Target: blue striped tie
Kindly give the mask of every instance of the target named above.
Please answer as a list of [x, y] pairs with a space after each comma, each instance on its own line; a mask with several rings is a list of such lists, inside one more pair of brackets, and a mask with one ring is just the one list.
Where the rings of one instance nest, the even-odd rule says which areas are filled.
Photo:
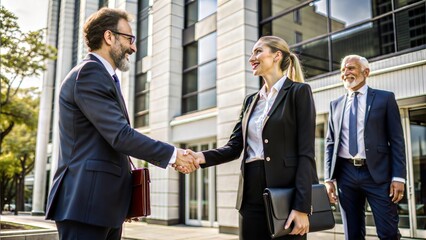
[[358, 101], [357, 96], [359, 92], [354, 92], [353, 100], [351, 106], [349, 116], [349, 152], [354, 158], [358, 151], [357, 132], [357, 117]]

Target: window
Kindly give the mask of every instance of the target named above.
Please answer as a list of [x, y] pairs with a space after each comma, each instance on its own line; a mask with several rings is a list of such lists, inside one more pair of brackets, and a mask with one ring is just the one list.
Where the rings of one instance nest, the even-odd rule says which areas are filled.
[[[307, 78], [337, 70], [342, 57], [351, 53], [356, 53], [370, 59], [425, 45], [426, 41], [426, 13], [425, 0], [394, 0], [395, 4], [390, 0], [373, 1], [369, 0], [360, 0], [355, 4], [350, 0], [287, 1], [265, 0], [260, 3], [260, 31], [262, 35], [275, 35], [281, 37], [287, 41], [291, 49], [298, 54], [302, 62]], [[346, 14], [349, 8], [352, 14]], [[302, 18], [303, 25], [299, 24]]]
[[148, 55], [148, 47], [149, 25], [149, 0], [139, 0], [138, 9], [137, 33], [137, 39], [136, 43], [137, 49], [136, 55], [137, 53], [137, 60], [141, 60], [142, 59], [146, 56]]
[[182, 113], [186, 113], [209, 108], [216, 106], [216, 31], [184, 47], [184, 63], [182, 91]]
[[295, 43], [298, 43], [303, 41], [303, 34], [300, 32], [296, 31], [295, 34]]
[[293, 13], [293, 19], [294, 23], [301, 24], [302, 24], [301, 19], [300, 12], [299, 10], [295, 10]]
[[188, 0], [186, 1], [185, 10], [185, 27], [189, 27], [193, 25], [199, 21], [211, 15], [216, 12], [217, 6], [217, 0]]
[[134, 125], [136, 128], [140, 127], [144, 127], [149, 125], [149, 83], [147, 80], [147, 74], [145, 73], [141, 74], [136, 77], [135, 88], [135, 93], [134, 110], [135, 114], [134, 121]]

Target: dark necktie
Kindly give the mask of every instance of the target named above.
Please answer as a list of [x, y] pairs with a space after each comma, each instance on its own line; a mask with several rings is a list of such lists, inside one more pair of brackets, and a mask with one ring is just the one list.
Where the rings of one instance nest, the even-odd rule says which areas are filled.
[[111, 77], [113, 77], [114, 81], [115, 84], [119, 94], [121, 95], [121, 91], [120, 84], [119, 80], [116, 74], [115, 74]]
[[357, 96], [359, 92], [354, 92], [353, 100], [351, 106], [349, 116], [349, 152], [354, 158], [357, 153], [358, 153], [357, 130], [357, 117], [358, 101]]

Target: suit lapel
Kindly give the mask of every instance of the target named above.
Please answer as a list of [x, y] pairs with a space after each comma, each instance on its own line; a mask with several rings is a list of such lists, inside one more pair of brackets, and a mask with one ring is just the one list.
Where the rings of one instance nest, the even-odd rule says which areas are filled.
[[338, 128], [337, 128], [339, 135], [339, 140], [341, 135], [341, 130], [344, 119], [346, 103], [347, 103], [348, 96], [347, 92], [340, 102], [340, 104], [338, 103], [335, 110], [339, 115], [338, 122]]
[[269, 118], [277, 108], [278, 106], [285, 97], [287, 95], [288, 91], [293, 84], [293, 81], [287, 78], [284, 83], [284, 84], [278, 93], [278, 94], [271, 108], [265, 118], [263, 122], [262, 129], [263, 129], [266, 123], [269, 119]]
[[366, 110], [364, 122], [364, 126], [366, 125], [370, 112], [373, 101], [375, 96], [375, 92], [374, 89], [368, 87], [367, 94], [366, 106]]
[[[113, 79], [111, 76], [111, 82], [113, 85], [117, 95], [117, 101], [119, 102], [120, 106], [120, 107], [128, 122], [130, 125], [130, 122], [126, 106], [124, 100], [123, 96], [122, 98], [122, 93], [118, 91], [117, 87], [116, 87]], [[109, 73], [105, 67], [99, 59], [91, 54], [87, 54], [89, 55], [83, 60], [89, 61], [91, 60], [96, 62], [102, 65], [109, 76]]]
[[250, 118], [251, 114], [252, 114], [257, 102], [259, 98], [259, 93], [258, 93], [254, 95], [252, 100], [249, 104], [249, 105], [245, 110], [245, 112], [242, 121], [242, 125], [243, 135], [244, 145], [242, 146], [245, 146], [247, 133], [248, 125], [248, 121]]

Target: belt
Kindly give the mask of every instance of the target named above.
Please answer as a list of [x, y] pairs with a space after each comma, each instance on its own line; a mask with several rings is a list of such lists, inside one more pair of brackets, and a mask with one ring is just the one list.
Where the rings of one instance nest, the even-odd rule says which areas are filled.
[[354, 166], [357, 167], [361, 167], [366, 165], [366, 159], [360, 158], [346, 158], [338, 157], [341, 159], [346, 161], [350, 163]]

